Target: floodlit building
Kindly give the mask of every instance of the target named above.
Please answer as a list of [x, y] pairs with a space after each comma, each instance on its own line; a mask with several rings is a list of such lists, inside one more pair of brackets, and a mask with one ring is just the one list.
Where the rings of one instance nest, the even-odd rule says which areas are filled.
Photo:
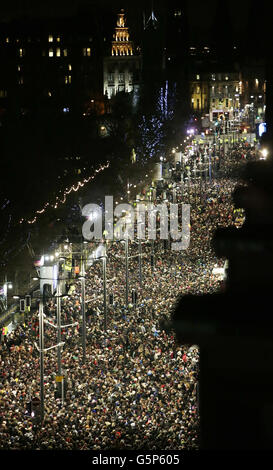
[[240, 76], [239, 72], [213, 73], [205, 72], [207, 73], [197, 73], [190, 79], [190, 93], [191, 107], [194, 112], [207, 113], [210, 117], [210, 121], [215, 121], [222, 117], [228, 120], [234, 119], [239, 112], [240, 106], [240, 97], [242, 91], [240, 85]]
[[141, 76], [141, 57], [139, 49], [135, 50], [132, 42], [129, 37], [129, 29], [126, 25], [124, 10], [122, 10], [117, 16], [117, 22], [112, 42], [111, 55], [104, 58], [103, 71], [103, 94], [109, 99], [116, 95], [119, 92], [138, 93]]

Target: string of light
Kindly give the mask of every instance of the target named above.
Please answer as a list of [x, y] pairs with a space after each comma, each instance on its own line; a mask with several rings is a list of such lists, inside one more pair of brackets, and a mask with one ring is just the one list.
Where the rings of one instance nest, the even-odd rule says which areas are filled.
[[27, 220], [23, 218], [21, 219], [19, 223], [21, 224], [25, 221], [29, 224], [33, 224], [37, 221], [38, 215], [42, 214], [46, 211], [48, 207], [53, 207], [51, 208], [57, 209], [60, 205], [65, 203], [67, 199], [67, 197], [72, 191], [76, 192], [81, 188], [85, 186], [85, 185], [95, 178], [97, 174], [103, 171], [108, 168], [109, 168], [110, 164], [109, 160], [105, 165], [102, 165], [94, 171], [96, 173], [87, 178], [84, 178], [83, 181], [79, 181], [76, 185], [72, 185], [69, 189], [67, 188], [64, 192], [63, 196], [62, 197], [56, 196], [55, 202], [54, 203], [46, 202], [41, 210], [38, 210], [34, 213], [36, 214], [33, 219]]

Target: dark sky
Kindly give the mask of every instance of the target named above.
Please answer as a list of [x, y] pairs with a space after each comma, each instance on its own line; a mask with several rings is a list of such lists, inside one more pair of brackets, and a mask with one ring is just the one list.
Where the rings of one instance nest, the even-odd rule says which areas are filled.
[[[169, 6], [175, 4], [179, 5], [186, 17], [189, 28], [190, 37], [194, 41], [196, 38], [202, 41], [210, 37], [219, 38], [225, 28], [229, 35], [231, 42], [242, 41], [246, 41], [246, 28], [251, 11], [253, 11], [256, 25], [253, 29], [253, 37], [262, 44], [263, 39], [267, 31], [267, 29], [271, 31], [271, 15], [267, 11], [266, 0], [222, 0], [122, 0], [48, 0], [44, 1], [34, 0], [10, 0], [5, 2], [1, 2], [0, 13], [0, 21], [22, 16], [29, 18], [54, 17], [64, 17], [74, 15], [79, 7], [92, 6], [95, 8], [108, 8], [110, 13], [112, 10], [113, 16], [120, 8], [124, 8], [128, 13], [128, 26], [132, 27], [131, 19], [136, 19], [137, 24], [142, 21], [142, 12], [145, 7], [146, 15], [151, 9], [150, 4], [154, 4], [155, 13], [160, 10], [161, 5]], [[264, 26], [266, 21], [268, 21], [268, 29]]]
[[[95, 5], [108, 7], [114, 9], [118, 9], [123, 6], [132, 10], [137, 10], [141, 9], [145, 6], [147, 10], [152, 1], [148, 0], [129, 1], [127, 0], [122, 1], [118, 0], [48, 0], [41, 2], [34, 0], [10, 0], [7, 2], [1, 2], [0, 17], [8, 19], [15, 16], [19, 16], [23, 15], [28, 17], [63, 16], [71, 15], [75, 14], [79, 5]], [[218, 8], [219, 0], [193, 0], [195, 1], [187, 0], [189, 15], [189, 21], [194, 29], [208, 29], [211, 25], [215, 14]], [[229, 11], [232, 17], [232, 21], [234, 26], [237, 31], [243, 30], [248, 16], [249, 7], [252, 0], [220, 0], [221, 7], [222, 21], [225, 22], [226, 12]], [[155, 0], [153, 2], [155, 11], [160, 4], [165, 3], [169, 4], [173, 1]], [[185, 1], [181, 1], [182, 8]], [[219, 24], [219, 31], [221, 28], [221, 24]]]

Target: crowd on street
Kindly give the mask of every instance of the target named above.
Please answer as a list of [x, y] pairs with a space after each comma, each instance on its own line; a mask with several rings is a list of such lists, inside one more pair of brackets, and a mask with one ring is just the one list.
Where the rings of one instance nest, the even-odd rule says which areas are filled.
[[[216, 258], [210, 244], [215, 228], [234, 224], [234, 209], [231, 196], [238, 181], [220, 171], [218, 177], [201, 184], [177, 185], [176, 194], [177, 202], [191, 202], [190, 244], [188, 249], [180, 252], [174, 251], [159, 238], [153, 243], [144, 239], [142, 244], [141, 283], [139, 271], [138, 242], [129, 240], [129, 302], [126, 306], [126, 289], [124, 244], [119, 241], [107, 242], [107, 295], [112, 294], [112, 302], [107, 304], [107, 329], [104, 328], [103, 285], [102, 262], [95, 262], [87, 269], [85, 282], [86, 320], [86, 357], [83, 359], [81, 316], [81, 283], [75, 280], [75, 289], [69, 297], [61, 299], [62, 324], [79, 323], [61, 330], [64, 343], [61, 354], [63, 374], [65, 378], [65, 390], [64, 401], [57, 393], [57, 352], [54, 348], [45, 352], [45, 410], [43, 423], [38, 424], [28, 405], [35, 395], [39, 398], [40, 372], [38, 344], [39, 326], [38, 311], [34, 311], [5, 338], [0, 347], [0, 449], [51, 449], [74, 450], [132, 449], [162, 450], [199, 449], [199, 418], [197, 386], [199, 377], [199, 349], [197, 345], [182, 345], [177, 342], [174, 332], [166, 332], [161, 326], [163, 320], [168, 320], [179, 296], [214, 292], [221, 288], [221, 280], [211, 272], [215, 266], [223, 266], [225, 260]], [[57, 343], [56, 329], [45, 323], [45, 349]], [[56, 323], [56, 299], [47, 301], [44, 312], [48, 320]], [[131, 298], [132, 288], [137, 292], [137, 298], [135, 304]], [[219, 168], [224, 168], [229, 156], [225, 155]], [[90, 250], [94, 249], [96, 243], [90, 242]], [[152, 253], [155, 264], [150, 263]]]

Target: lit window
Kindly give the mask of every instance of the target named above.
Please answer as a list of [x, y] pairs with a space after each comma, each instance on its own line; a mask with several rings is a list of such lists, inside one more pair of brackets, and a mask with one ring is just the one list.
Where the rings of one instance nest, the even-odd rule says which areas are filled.
[[119, 76], [118, 81], [119, 79], [119, 83], [123, 83], [124, 81], [124, 73], [120, 73]]
[[22, 57], [25, 55], [25, 50], [21, 48], [19, 50], [19, 56]]
[[21, 86], [23, 83], [23, 79], [21, 76], [18, 81], [18, 82]]
[[200, 75], [197, 74], [196, 77], [197, 81], [198, 80], [200, 79]]
[[11, 42], [9, 41], [9, 37], [6, 38], [6, 43], [7, 43]]
[[228, 80], [230, 78], [227, 76], [225, 76], [225, 80]]
[[259, 81], [256, 77], [255, 82], [256, 87], [258, 87], [259, 83]]
[[67, 49], [64, 49], [63, 52], [63, 54], [66, 58], [67, 54]]
[[68, 67], [69, 71], [73, 70], [72, 69], [72, 65], [70, 63]]
[[83, 55], [86, 56], [91, 56], [91, 48], [83, 48]]
[[212, 74], [211, 77], [212, 80], [215, 80], [215, 74]]
[[72, 75], [67, 75], [69, 76], [65, 76], [65, 84], [71, 84], [72, 77], [70, 76]]
[[50, 35], [48, 37], [48, 42], [53, 42], [53, 37], [54, 36]]
[[21, 71], [21, 66], [19, 64], [17, 67], [18, 72], [19, 71]]
[[59, 57], [61, 56], [61, 50], [62, 49], [58, 48], [56, 50], [56, 56]]
[[54, 56], [54, 52], [53, 49], [49, 49], [49, 54], [48, 52], [49, 57], [53, 57]]
[[56, 39], [57, 42], [60, 42], [60, 38], [59, 35]]

